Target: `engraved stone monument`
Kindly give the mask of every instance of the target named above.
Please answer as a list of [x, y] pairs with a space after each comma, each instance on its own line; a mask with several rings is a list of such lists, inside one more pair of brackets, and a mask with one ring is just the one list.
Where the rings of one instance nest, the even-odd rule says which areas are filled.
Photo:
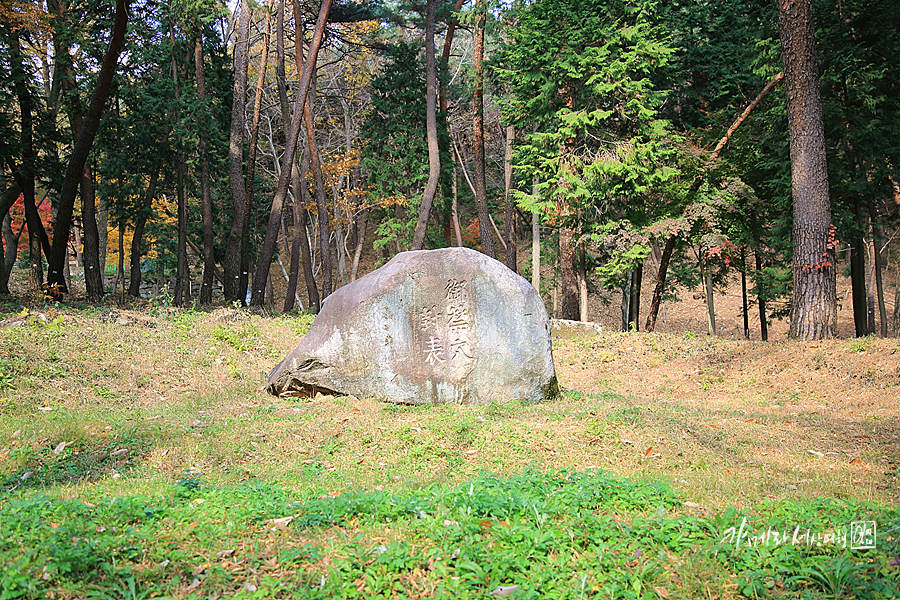
[[553, 362], [548, 317], [537, 291], [523, 278], [480, 252], [461, 247], [435, 250], [403, 252], [377, 270], [331, 294], [303, 340], [269, 375], [267, 390], [273, 394], [313, 393], [318, 390], [407, 404], [452, 403], [472, 405], [518, 401], [533, 402], [555, 398], [559, 395]]

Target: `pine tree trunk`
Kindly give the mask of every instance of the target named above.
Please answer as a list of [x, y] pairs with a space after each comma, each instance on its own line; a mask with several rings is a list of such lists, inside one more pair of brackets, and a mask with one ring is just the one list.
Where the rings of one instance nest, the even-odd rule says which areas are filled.
[[708, 318], [708, 327], [710, 335], [715, 336], [717, 333], [716, 318], [714, 298], [714, 288], [712, 280], [712, 275], [707, 271], [705, 277], [706, 299]]
[[[177, 219], [176, 277], [173, 301], [176, 306], [183, 306], [184, 295], [191, 296], [187, 259], [187, 216], [185, 191], [186, 161], [183, 144], [183, 138], [180, 132], [180, 86], [175, 51], [174, 27], [170, 24], [169, 30], [170, 50], [172, 55], [171, 64], [171, 72], [175, 102], [174, 121], [173, 126], [176, 132], [176, 159], [177, 163], [176, 176]], [[160, 277], [157, 277], [157, 293], [159, 293], [159, 283]]]
[[202, 277], [202, 284], [199, 300], [201, 304], [208, 304], [212, 302], [212, 294], [214, 283], [215, 260], [214, 253], [214, 240], [212, 206], [209, 185], [208, 160], [207, 151], [208, 144], [207, 138], [205, 76], [203, 55], [201, 38], [199, 33], [195, 39], [195, 73], [198, 99], [201, 116], [198, 120], [200, 176], [201, 201], [203, 225], [203, 245], [204, 265]]
[[892, 318], [893, 334], [896, 337], [900, 337], [900, 260], [898, 260], [897, 264], [895, 280], [895, 289], [894, 310]]
[[577, 258], [578, 262], [577, 273], [579, 296], [579, 321], [588, 322], [588, 294], [586, 260], [586, 253], [583, 241], [577, 248]]
[[351, 266], [350, 279], [351, 282], [356, 281], [358, 274], [358, 269], [361, 256], [365, 241], [368, 217], [368, 210], [361, 212], [357, 220], [357, 238]]
[[875, 298], [873, 292], [874, 266], [874, 257], [872, 253], [872, 246], [867, 237], [863, 239], [866, 251], [865, 258], [866, 274], [865, 278], [866, 284], [866, 303], [867, 335], [874, 335], [875, 331]]
[[[457, 25], [455, 18], [450, 18], [444, 38], [444, 42], [442, 54], [442, 64], [444, 69], [448, 65], [451, 54], [452, 47], [452, 43]], [[448, 81], [445, 81], [446, 71], [439, 81], [439, 106], [442, 113], [446, 114], [448, 110], [447, 91], [446, 89]], [[466, 0], [457, 0], [453, 11], [459, 11]]]
[[437, 72], [434, 41], [435, 35], [435, 24], [436, 0], [427, 0], [426, 5], [425, 47], [426, 57], [426, 129], [429, 163], [429, 174], [421, 205], [419, 209], [418, 218], [414, 233], [412, 245], [413, 250], [423, 250], [427, 227], [440, 179], [441, 168], [440, 163], [440, 153], [437, 129]]
[[458, 208], [458, 177], [457, 164], [455, 161], [453, 167], [452, 192], [453, 196], [452, 201], [452, 217], [455, 235], [456, 237], [457, 247], [462, 247], [463, 243], [459, 219]]
[[223, 260], [224, 297], [227, 302], [239, 301], [243, 303], [246, 297], [247, 276], [242, 268], [242, 240], [249, 199], [247, 192], [243, 166], [244, 137], [246, 125], [246, 100], [249, 58], [250, 10], [247, 0], [240, 0], [237, 7], [238, 15], [234, 42], [233, 63], [234, 75], [232, 109], [229, 142], [229, 180], [234, 214], [231, 228], [226, 242]]
[[140, 298], [142, 245], [142, 240], [147, 220], [152, 210], [152, 203], [155, 195], [159, 174], [158, 167], [152, 174], [148, 187], [143, 206], [139, 212], [135, 222], [131, 246], [130, 269], [130, 276], [128, 294], [135, 298]]
[[785, 78], [790, 144], [793, 208], [793, 293], [789, 337], [803, 339], [821, 339], [834, 337], [837, 317], [835, 260], [833, 244], [830, 239], [831, 216], [822, 110], [811, 4], [811, 0], [779, 0], [779, 28], [782, 50], [782, 61]]
[[628, 271], [622, 285], [622, 298], [620, 306], [621, 314], [621, 325], [622, 331], [627, 332], [632, 321], [631, 312], [631, 290], [633, 279], [632, 272]]

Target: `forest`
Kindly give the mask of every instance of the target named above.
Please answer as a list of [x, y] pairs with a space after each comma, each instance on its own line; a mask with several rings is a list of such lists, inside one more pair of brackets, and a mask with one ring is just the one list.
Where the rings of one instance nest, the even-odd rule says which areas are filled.
[[[900, 4], [892, 0], [718, 0], [350, 1], [154, 0], [1, 0], [0, 5], [0, 171], [2, 231], [0, 294], [9, 294], [12, 273], [22, 273], [30, 293], [60, 299], [82, 290], [91, 302], [107, 296], [164, 298], [175, 306], [220, 303], [315, 313], [329, 293], [363, 275], [364, 255], [374, 267], [403, 250], [457, 246], [477, 248], [530, 279], [558, 318], [587, 320], [588, 296], [602, 290], [621, 296], [622, 330], [654, 331], [661, 303], [679, 286], [701, 289], [715, 333], [714, 291], [739, 278], [746, 337], [748, 312], [758, 311], [762, 340], [771, 318], [789, 317], [791, 337], [817, 339], [835, 336], [836, 276], [849, 276], [855, 335], [888, 335], [900, 332], [900, 65]], [[654, 288], [649, 307], [639, 306], [645, 269]]]

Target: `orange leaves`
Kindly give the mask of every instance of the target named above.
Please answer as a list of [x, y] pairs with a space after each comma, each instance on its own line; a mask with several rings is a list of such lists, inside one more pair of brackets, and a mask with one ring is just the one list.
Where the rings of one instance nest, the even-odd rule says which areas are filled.
[[323, 157], [323, 163], [322, 168], [323, 174], [327, 186], [336, 185], [341, 177], [349, 176], [352, 172], [360, 163], [361, 152], [359, 148], [348, 151], [340, 150], [337, 152]]
[[52, 33], [54, 29], [50, 23], [49, 14], [42, 9], [43, 3], [20, 0], [5, 0], [0, 3], [0, 22], [8, 25], [14, 31], [21, 29], [44, 36]]

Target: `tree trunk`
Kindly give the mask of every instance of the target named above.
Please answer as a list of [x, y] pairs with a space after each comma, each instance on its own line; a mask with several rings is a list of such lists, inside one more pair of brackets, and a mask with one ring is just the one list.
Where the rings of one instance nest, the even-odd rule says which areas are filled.
[[900, 260], [898, 260], [896, 269], [895, 286], [894, 310], [892, 319], [893, 333], [895, 337], [900, 337]]
[[541, 276], [540, 240], [540, 216], [536, 211], [532, 216], [532, 285], [540, 294]]
[[878, 216], [870, 196], [868, 199], [868, 210], [872, 224], [874, 253], [875, 280], [880, 323], [880, 333], [883, 338], [888, 336], [888, 324], [883, 285], [883, 273], [884, 267], [881, 253], [883, 248], [882, 242], [883, 238], [881, 228], [878, 224]]
[[117, 272], [116, 276], [117, 280], [117, 285], [114, 289], [114, 294], [117, 290], [119, 285], [121, 285], [121, 291], [118, 302], [121, 304], [124, 303], [125, 290], [124, 273], [124, 237], [125, 223], [124, 219], [120, 219], [118, 226], [118, 249]]
[[142, 239], [147, 221], [152, 211], [152, 203], [155, 196], [159, 173], [159, 167], [152, 173], [143, 205], [138, 214], [135, 222], [131, 246], [130, 271], [130, 276], [128, 294], [135, 298], [140, 298], [141, 273]]
[[[306, 194], [306, 156], [301, 157], [302, 173], [295, 160], [291, 162], [291, 187], [293, 191], [293, 200], [292, 204], [294, 229], [293, 234], [289, 283], [289, 289], [296, 290], [300, 267], [302, 267], [306, 284], [309, 310], [314, 313], [318, 313], [320, 306], [320, 299], [312, 268], [311, 255], [307, 233]], [[284, 32], [284, 0], [279, 0], [276, 22], [276, 80], [285, 138], [290, 137], [293, 117], [287, 96], [285, 69]], [[296, 67], [301, 68], [301, 36], [297, 35]], [[285, 301], [285, 312], [293, 309], [293, 294], [289, 294]], [[299, 13], [295, 13], [295, 19], [299, 19]]]
[[[43, 228], [35, 203], [35, 188], [32, 99], [26, 83], [27, 79], [18, 34], [14, 33], [11, 37], [10, 44], [11, 63], [15, 81], [14, 85], [20, 110], [21, 140], [21, 164], [14, 171], [14, 176], [18, 185], [22, 192], [29, 237], [30, 264], [29, 275], [29, 290], [34, 293], [40, 293], [43, 288], [43, 251], [40, 234]], [[65, 291], [65, 282], [63, 281], [61, 291]]]
[[303, 68], [297, 97], [294, 108], [290, 134], [287, 139], [277, 186], [273, 200], [265, 237], [260, 252], [252, 289], [252, 304], [261, 306], [264, 301], [264, 289], [277, 240], [283, 204], [287, 196], [291, 173], [291, 166], [295, 159], [296, 147], [301, 125], [301, 115], [306, 104], [309, 87], [319, 50], [324, 34], [325, 25], [332, 0], [322, 0], [321, 6], [311, 46]]
[[356, 281], [358, 272], [358, 268], [362, 252], [364, 246], [367, 226], [368, 211], [365, 211], [359, 215], [357, 223], [357, 241], [354, 250], [354, 255], [352, 261], [350, 277], [351, 282]]
[[[124, 42], [128, 17], [127, 10], [131, 0], [116, 0], [115, 20], [111, 39], [103, 60], [89, 107], [68, 164], [58, 201], [58, 209], [48, 269], [49, 273], [48, 283], [64, 293], [68, 292], [64, 276], [64, 263], [67, 258], [69, 232], [71, 225], [75, 199], [79, 183], [82, 179], [84, 167], [97, 132], [101, 115], [109, 93], [113, 77], [116, 71], [118, 57]], [[90, 227], [85, 214], [86, 228]]]
[[[232, 110], [229, 140], [229, 180], [234, 214], [231, 228], [226, 242], [223, 260], [224, 297], [227, 302], [239, 301], [243, 304], [246, 300], [247, 278], [246, 269], [242, 268], [245, 222], [252, 199], [247, 189], [250, 177], [245, 180], [243, 166], [243, 152], [246, 121], [246, 98], [248, 78], [250, 24], [250, 10], [247, 0], [240, 0], [238, 7], [238, 20], [235, 32], [233, 59], [234, 76]], [[261, 75], [265, 73], [265, 55]]]
[[[483, 66], [484, 50], [484, 41], [486, 18], [486, 0], [476, 0], [475, 35], [473, 61], [474, 77], [473, 108], [474, 112], [473, 125], [474, 147], [474, 177], [475, 197], [479, 226], [482, 252], [493, 258], [496, 256], [490, 218], [486, 187], [484, 136], [483, 94], [484, 84], [484, 70]], [[574, 257], [571, 267], [574, 271]], [[574, 248], [569, 251], [574, 255]]]
[[82, 211], [89, 201], [92, 206], [92, 226], [86, 236], [93, 236], [93, 242], [90, 247], [92, 252], [97, 257], [89, 256], [89, 262], [94, 261], [97, 265], [97, 284], [99, 291], [98, 297], [104, 293], [103, 288], [105, 284], [105, 273], [108, 257], [109, 209], [109, 203], [104, 195], [97, 197], [93, 189], [92, 177], [87, 165], [84, 178], [91, 192], [85, 194], [82, 190]]
[[579, 305], [580, 309], [579, 316], [579, 321], [588, 322], [588, 296], [586, 260], [586, 253], [583, 241], [577, 248], [577, 258], [578, 262], [577, 273], [579, 296]]
[[2, 240], [1, 247], [4, 243], [7, 249], [4, 253], [0, 247], [0, 270], [0, 295], [10, 295], [10, 290], [8, 284], [11, 273], [16, 261], [19, 240], [19, 236], [13, 230], [11, 224], [11, 215], [7, 212], [0, 212], [3, 216], [0, 219], [0, 235], [2, 235]]
[[271, 15], [275, 0], [270, 0], [266, 15], [264, 36], [260, 68], [254, 100], [254, 109], [249, 146], [248, 167], [245, 188], [245, 197], [241, 218], [240, 241], [240, 270], [238, 274], [238, 292], [242, 300], [245, 304], [249, 280], [249, 274], [251, 267], [250, 224], [254, 198], [255, 177], [262, 97], [271, 38]]
[[741, 281], [742, 303], [743, 331], [744, 338], [750, 340], [748, 305], [747, 283], [746, 276], [746, 250], [743, 246], [741, 249]]
[[[444, 40], [442, 55], [442, 63], [444, 66], [448, 65], [451, 53], [452, 43], [457, 25], [456, 19], [450, 18], [448, 22]], [[439, 106], [442, 113], [446, 114], [448, 110], [447, 93], [447, 86], [448, 82], [441, 78], [440, 83]], [[458, 12], [466, 0], [456, 0], [454, 10]]]
[[699, 250], [700, 256], [699, 264], [704, 283], [705, 297], [707, 309], [708, 329], [709, 335], [714, 336], [717, 334], [714, 298], [714, 289], [712, 275], [708, 262], [702, 258], [703, 248]]
[[[10, 295], [8, 284], [11, 273], [17, 259], [18, 247], [21, 231], [17, 234], [13, 231], [10, 209], [21, 193], [19, 184], [14, 180], [6, 189], [0, 202], [0, 241], [0, 295]], [[5, 243], [5, 253], [2, 248]]]
[[[176, 306], [182, 306], [185, 294], [191, 296], [187, 259], [187, 216], [185, 191], [186, 163], [180, 124], [180, 86], [175, 55], [175, 47], [174, 28], [170, 23], [169, 36], [172, 56], [171, 69], [175, 105], [173, 126], [176, 132], [176, 155], [177, 165], [176, 184], [177, 206], [177, 240], [176, 277], [173, 301]], [[159, 280], [158, 276], [157, 283], [157, 293], [159, 293]]]
[[[866, 283], [866, 307], [867, 329], [867, 335], [875, 335], [875, 298], [873, 292], [874, 264], [874, 257], [872, 253], [872, 245], [866, 237], [864, 241], [866, 253], [865, 257], [866, 275], [865, 279]], [[868, 234], [868, 228], [866, 233]]]
[[453, 196], [452, 201], [452, 217], [457, 246], [458, 247], [463, 247], [463, 241], [461, 235], [461, 230], [458, 211], [458, 177], [457, 164], [455, 161], [453, 167], [452, 192]]
[[215, 262], [212, 205], [209, 186], [206, 102], [204, 62], [201, 37], [199, 33], [195, 39], [195, 74], [197, 90], [197, 96], [200, 107], [198, 122], [199, 145], [198, 150], [200, 166], [200, 181], [203, 227], [203, 248], [204, 264], [199, 301], [202, 305], [212, 303], [212, 294], [214, 283]]
[[325, 198], [325, 184], [320, 157], [315, 136], [310, 96], [303, 108], [309, 154], [315, 180], [319, 231], [319, 250], [321, 254], [321, 261], [323, 277], [322, 288], [322, 297], [323, 301], [332, 292], [333, 278], [330, 244], [330, 238], [329, 213]]
[[639, 331], [639, 324], [640, 306], [643, 271], [643, 261], [636, 263], [631, 274], [631, 288], [630, 317], [629, 330]]
[[419, 209], [418, 218], [414, 233], [412, 245], [413, 250], [423, 250], [427, 227], [432, 207], [439, 183], [441, 170], [440, 161], [440, 154], [437, 129], [437, 73], [434, 42], [435, 32], [435, 16], [437, 0], [427, 0], [426, 5], [425, 45], [426, 57], [426, 129], [429, 163], [429, 174], [421, 205]]
[[560, 303], [560, 319], [578, 320], [580, 316], [577, 279], [575, 264], [575, 247], [573, 243], [573, 232], [567, 228], [561, 228], [559, 234], [560, 270], [562, 285]]
[[866, 287], [865, 279], [866, 265], [864, 246], [863, 232], [865, 225], [865, 216], [856, 204], [852, 208], [856, 224], [856, 228], [851, 238], [851, 255], [850, 259], [851, 275], [852, 304], [854, 317], [855, 333], [856, 337], [865, 337], [868, 333]]
[[837, 311], [834, 248], [830, 238], [831, 216], [822, 110], [811, 4], [811, 0], [779, 0], [779, 28], [782, 50], [782, 61], [785, 78], [790, 144], [793, 208], [793, 293], [789, 337], [803, 339], [821, 339], [835, 337]]
[[645, 332], [654, 332], [662, 299], [665, 287], [667, 269], [673, 253], [677, 239], [676, 235], [672, 233], [668, 239], [661, 255], [657, 276], [657, 281], [654, 292], [645, 326]]
[[[767, 320], [766, 299], [761, 282], [761, 278], [758, 274], [757, 279], [758, 292], [757, 300], [759, 311], [760, 325], [761, 341], [768, 341], [768, 327]], [[755, 254], [756, 271], [759, 273], [763, 270], [762, 260], [758, 248]]]
[[512, 196], [513, 186], [513, 173], [512, 164], [513, 142], [515, 138], [515, 126], [509, 125], [505, 129], [504, 178], [504, 200], [506, 208], [505, 215], [505, 230], [506, 244], [505, 263], [513, 272], [517, 272], [517, 245], [515, 221], [516, 217], [515, 202]]

